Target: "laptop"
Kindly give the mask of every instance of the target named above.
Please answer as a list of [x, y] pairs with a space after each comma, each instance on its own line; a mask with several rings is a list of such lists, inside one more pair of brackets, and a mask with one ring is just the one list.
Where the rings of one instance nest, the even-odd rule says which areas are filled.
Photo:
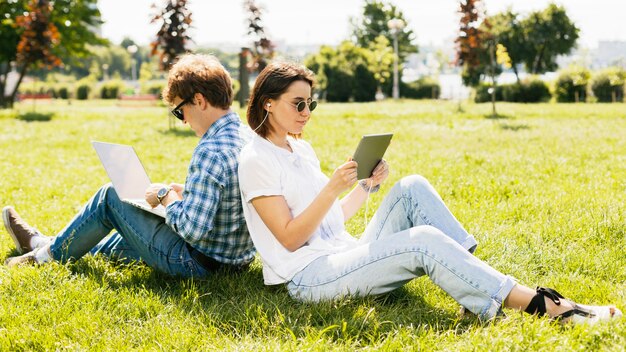
[[119, 198], [124, 202], [151, 213], [165, 218], [165, 208], [161, 204], [154, 209], [145, 201], [145, 190], [152, 184], [137, 155], [132, 146], [108, 143], [96, 141], [91, 142], [100, 160], [106, 171]]

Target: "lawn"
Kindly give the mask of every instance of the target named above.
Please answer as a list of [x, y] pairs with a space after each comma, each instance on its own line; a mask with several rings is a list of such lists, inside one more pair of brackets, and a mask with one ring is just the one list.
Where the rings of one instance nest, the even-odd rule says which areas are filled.
[[[395, 136], [386, 155], [393, 171], [381, 191], [370, 198], [368, 215], [362, 210], [347, 224], [350, 231], [357, 234], [391, 185], [405, 175], [418, 173], [429, 179], [457, 217], [480, 242], [476, 255], [501, 271], [516, 277], [522, 284], [549, 286], [582, 303], [613, 303], [626, 311], [626, 104], [499, 104], [499, 118], [489, 118], [490, 106], [436, 101], [402, 101], [364, 104], [320, 104], [304, 134], [319, 156], [327, 174], [351, 155], [362, 133], [394, 132]], [[626, 320], [593, 326], [563, 327], [549, 321], [507, 310], [507, 316], [492, 323], [458, 315], [459, 305], [424, 277], [390, 294], [362, 299], [347, 298], [330, 303], [304, 304], [291, 300], [283, 287], [264, 287], [259, 258], [247, 272], [233, 276], [221, 274], [207, 280], [168, 278], [143, 265], [127, 266], [110, 262], [100, 257], [87, 257], [73, 264], [9, 269], [0, 266], [0, 350], [353, 350], [622, 350], [626, 342]], [[170, 131], [164, 106], [118, 106], [116, 102], [38, 103], [34, 114], [31, 102], [17, 104], [17, 111], [0, 111], [0, 204], [12, 204], [27, 220], [49, 236], [57, 233], [108, 178], [89, 142], [93, 139], [133, 145], [154, 182], [184, 181], [186, 167], [197, 139], [184, 125]], [[0, 227], [0, 261], [16, 252], [4, 229]]]

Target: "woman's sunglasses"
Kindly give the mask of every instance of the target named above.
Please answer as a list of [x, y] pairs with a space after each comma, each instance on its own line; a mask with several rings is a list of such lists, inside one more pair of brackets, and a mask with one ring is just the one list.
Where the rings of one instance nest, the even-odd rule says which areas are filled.
[[300, 112], [304, 111], [305, 107], [308, 105], [310, 111], [312, 112], [317, 106], [317, 101], [312, 101], [309, 103], [305, 102], [307, 101], [302, 100], [296, 104], [291, 104], [295, 106], [298, 112]]
[[173, 109], [171, 111], [172, 114], [177, 118], [182, 121], [184, 121], [184, 116], [183, 112], [181, 108], [187, 103], [189, 102], [189, 99], [185, 99]]

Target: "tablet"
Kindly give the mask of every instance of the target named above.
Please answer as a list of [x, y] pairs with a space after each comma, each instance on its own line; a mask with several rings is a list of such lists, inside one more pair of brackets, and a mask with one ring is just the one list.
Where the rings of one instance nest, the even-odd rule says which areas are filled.
[[353, 159], [358, 163], [357, 172], [357, 179], [362, 180], [370, 177], [374, 169], [383, 157], [386, 150], [390, 143], [393, 134], [389, 133], [379, 134], [364, 135], [360, 141], [354, 154]]

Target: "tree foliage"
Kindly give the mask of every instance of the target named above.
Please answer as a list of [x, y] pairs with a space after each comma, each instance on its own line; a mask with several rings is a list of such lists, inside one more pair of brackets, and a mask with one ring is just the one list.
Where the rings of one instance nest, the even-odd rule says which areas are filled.
[[384, 36], [391, 44], [393, 41], [393, 35], [388, 26], [388, 21], [392, 19], [401, 19], [406, 25], [403, 30], [398, 33], [398, 51], [400, 62], [403, 62], [408, 55], [414, 53], [418, 53], [418, 47], [414, 44], [415, 38], [414, 32], [409, 28], [408, 23], [402, 12], [394, 4], [385, 4], [384, 2], [375, 0], [366, 0], [363, 9], [363, 13], [361, 18], [352, 18], [351, 20], [353, 41], [359, 46], [365, 48], [369, 47], [371, 43], [375, 42], [380, 35]]
[[493, 25], [489, 31], [495, 37], [497, 42], [505, 47], [510, 59], [511, 67], [516, 75], [519, 83], [519, 66], [523, 64], [526, 71], [532, 74], [539, 74], [551, 71], [555, 71], [558, 67], [556, 60], [558, 56], [568, 54], [575, 45], [579, 35], [579, 30], [569, 18], [564, 8], [551, 3], [546, 9], [530, 13], [526, 18], [510, 10], [492, 16], [487, 19]]
[[[161, 26], [156, 35], [156, 39], [151, 44], [151, 55], [159, 55], [159, 61], [160, 69], [167, 72], [174, 63], [177, 57], [181, 54], [187, 52], [186, 45], [191, 39], [187, 32], [190, 27], [192, 22], [191, 13], [187, 8], [187, 0], [165, 0], [165, 7], [153, 17], [151, 23], [161, 23]], [[157, 9], [156, 5], [152, 5], [153, 9]]]
[[575, 45], [579, 35], [579, 30], [576, 26], [569, 18], [564, 8], [551, 3], [547, 8], [542, 11], [538, 11], [531, 13], [529, 17], [523, 20], [522, 26], [526, 34], [527, 47], [527, 51], [522, 60], [524, 63], [527, 71], [533, 74], [537, 74], [551, 71], [555, 71], [558, 67], [556, 60], [557, 56], [568, 54]]
[[460, 23], [459, 33], [455, 42], [457, 46], [457, 65], [462, 66], [462, 77], [464, 85], [473, 86], [479, 85], [481, 75], [485, 72], [489, 62], [489, 56], [485, 39], [485, 32], [480, 26], [483, 19], [483, 13], [481, 9], [479, 0], [461, 0], [459, 5]]
[[[35, 3], [39, 5], [39, 1], [35, 2], [24, 0], [6, 0], [0, 2], [0, 106], [12, 106], [15, 94], [24, 75], [29, 71], [37, 67], [32, 62], [27, 64], [25, 53], [29, 52], [28, 56], [32, 58], [36, 51], [43, 52], [33, 46], [32, 41], [39, 35], [27, 29], [26, 25], [37, 23], [40, 28], [47, 28], [42, 34], [41, 40], [47, 37], [50, 45], [45, 54], [50, 60], [43, 60], [36, 63], [60, 63], [51, 58], [59, 58], [62, 66], [75, 63], [81, 58], [91, 54], [86, 44], [99, 45], [108, 43], [99, 37], [93, 29], [102, 23], [97, 5], [97, 0], [66, 0], [44, 1], [50, 6], [46, 10], [48, 21], [48, 26], [42, 26], [40, 22], [29, 15], [29, 19], [24, 18], [26, 13], [32, 13], [27, 7]], [[8, 99], [5, 100], [4, 93], [7, 82], [8, 75], [12, 67], [16, 67], [20, 74], [18, 81]], [[22, 43], [22, 55], [18, 63], [18, 47]], [[30, 38], [24, 42], [22, 38]]]
[[16, 56], [18, 64], [22, 65], [23, 69], [34, 64], [52, 67], [61, 65], [61, 60], [52, 52], [52, 48], [59, 43], [60, 36], [56, 26], [50, 20], [52, 6], [48, 0], [31, 0], [26, 6], [26, 12], [16, 18], [16, 25], [24, 29], [18, 43]]
[[275, 55], [275, 45], [269, 38], [266, 32], [262, 19], [262, 7], [256, 4], [256, 0], [244, 0], [244, 8], [248, 15], [248, 35], [253, 39], [252, 48], [251, 46], [252, 58], [248, 62], [248, 70], [251, 72], [260, 72], [266, 67], [268, 63]]
[[367, 47], [363, 48], [349, 41], [342, 42], [338, 47], [322, 46], [317, 54], [309, 56], [305, 61], [305, 65], [316, 73], [317, 88], [328, 101], [335, 101], [344, 102], [352, 99], [356, 101], [373, 101], [380, 86], [387, 82], [390, 76], [391, 66], [393, 62], [393, 54], [389, 48], [388, 41], [384, 36], [380, 36]]

